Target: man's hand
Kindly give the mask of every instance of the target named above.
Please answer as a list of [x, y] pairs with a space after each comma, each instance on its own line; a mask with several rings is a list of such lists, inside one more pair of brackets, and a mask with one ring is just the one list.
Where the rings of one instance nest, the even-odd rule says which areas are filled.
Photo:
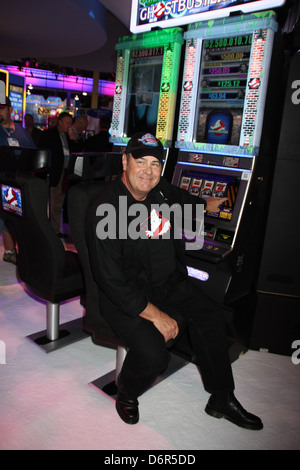
[[220, 210], [219, 206], [229, 198], [225, 197], [221, 198], [213, 197], [206, 197], [205, 200], [207, 204], [206, 207], [206, 211], [211, 212], [219, 212]]
[[68, 131], [68, 135], [70, 139], [76, 141], [78, 138], [75, 132], [72, 128], [69, 128]]
[[140, 315], [141, 317], [151, 321], [154, 325], [164, 337], [165, 341], [166, 342], [177, 337], [179, 330], [177, 322], [164, 312], [160, 310], [154, 305], [149, 302], [146, 308]]

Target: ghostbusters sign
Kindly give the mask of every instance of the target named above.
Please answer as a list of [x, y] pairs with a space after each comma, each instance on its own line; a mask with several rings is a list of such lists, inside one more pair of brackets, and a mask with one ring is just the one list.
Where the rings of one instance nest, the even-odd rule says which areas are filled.
[[239, 11], [243, 13], [264, 10], [281, 6], [285, 3], [285, 0], [190, 0], [167, 0], [163, 1], [151, 0], [132, 0], [131, 21], [130, 29], [132, 33], [136, 33], [148, 31], [155, 27], [168, 28], [210, 19], [227, 16], [233, 11]]

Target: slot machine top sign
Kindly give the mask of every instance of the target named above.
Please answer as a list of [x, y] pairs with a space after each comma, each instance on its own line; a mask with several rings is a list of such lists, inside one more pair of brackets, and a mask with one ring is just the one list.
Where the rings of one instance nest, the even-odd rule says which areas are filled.
[[155, 27], [167, 28], [220, 17], [229, 16], [230, 12], [238, 11], [244, 13], [270, 9], [282, 6], [286, 0], [190, 0], [164, 0], [160, 1], [154, 0], [132, 0], [131, 21], [130, 29], [132, 33], [139, 33], [149, 31]]

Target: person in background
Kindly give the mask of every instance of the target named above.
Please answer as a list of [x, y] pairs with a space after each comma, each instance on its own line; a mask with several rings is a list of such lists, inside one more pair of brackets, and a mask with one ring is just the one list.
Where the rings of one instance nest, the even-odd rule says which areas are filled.
[[[5, 103], [0, 105], [0, 146], [24, 147], [35, 148], [35, 145], [33, 139], [20, 123], [16, 123], [10, 118], [13, 110], [10, 100], [7, 96]], [[17, 265], [17, 259], [16, 242], [5, 225], [5, 221], [0, 218], [0, 230], [2, 234], [4, 249], [3, 261], [9, 262]]]
[[53, 116], [48, 116], [47, 121], [47, 129], [49, 129], [56, 126], [57, 124], [58, 119], [58, 115], [51, 115]]
[[69, 135], [70, 139], [74, 140], [78, 144], [78, 148], [82, 147], [81, 150], [83, 149], [85, 137], [84, 134], [88, 126], [88, 121], [87, 116], [83, 115], [80, 115], [75, 118], [73, 123], [69, 130]]
[[41, 139], [43, 134], [43, 131], [34, 126], [34, 120], [32, 115], [28, 113], [26, 113], [24, 118], [24, 122], [26, 131], [30, 134], [34, 142], [36, 147], [39, 148], [40, 146]]
[[100, 118], [99, 128], [99, 132], [95, 136], [88, 138], [85, 142], [84, 147], [84, 151], [89, 152], [112, 152], [113, 144], [109, 140], [110, 135], [109, 132], [111, 121], [106, 115]]
[[48, 129], [43, 132], [43, 137], [41, 140], [41, 146], [44, 148], [48, 148], [51, 152], [51, 164], [49, 176], [50, 186], [50, 222], [56, 234], [61, 238], [67, 237], [60, 230], [63, 204], [69, 187], [69, 181], [67, 175], [67, 170], [69, 157], [72, 152], [80, 152], [80, 145], [78, 145], [76, 138], [71, 132], [69, 135], [69, 131], [72, 125], [72, 116], [67, 112], [63, 112], [58, 116], [57, 125]]

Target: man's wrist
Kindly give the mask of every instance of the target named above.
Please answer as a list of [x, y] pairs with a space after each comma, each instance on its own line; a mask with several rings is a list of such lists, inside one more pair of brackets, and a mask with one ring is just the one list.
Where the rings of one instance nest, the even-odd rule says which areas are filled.
[[160, 312], [158, 308], [150, 302], [148, 302], [147, 306], [140, 314], [141, 317], [149, 321], [154, 322], [158, 317]]

